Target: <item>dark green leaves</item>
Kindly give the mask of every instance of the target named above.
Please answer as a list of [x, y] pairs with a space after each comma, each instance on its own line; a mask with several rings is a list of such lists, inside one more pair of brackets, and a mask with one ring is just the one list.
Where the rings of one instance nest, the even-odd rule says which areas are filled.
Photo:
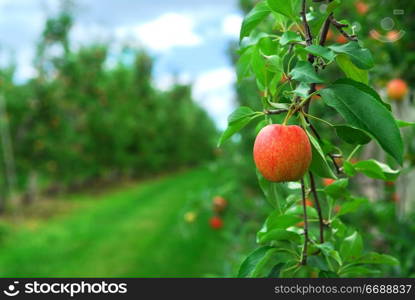
[[375, 253], [376, 252], [371, 252], [364, 255], [357, 260], [356, 263], [371, 264], [378, 264], [395, 265], [399, 265], [399, 261], [395, 258], [391, 256], [383, 254]]
[[228, 127], [223, 133], [220, 138], [218, 142], [218, 147], [220, 147], [223, 143], [225, 141], [248, 124], [249, 122], [264, 114], [261, 112], [254, 112], [251, 108], [242, 106], [233, 112], [228, 118]]
[[265, 1], [257, 4], [247, 15], [244, 19], [244, 20], [241, 27], [240, 35], [240, 39], [241, 41], [244, 37], [249, 36], [253, 29], [263, 20], [268, 16], [271, 11], [266, 2]]
[[360, 144], [361, 145], [366, 144], [370, 142], [371, 138], [367, 133], [362, 130], [346, 124], [342, 125], [335, 125], [334, 127], [338, 136], [343, 140], [348, 143], [354, 145]]
[[286, 204], [285, 193], [283, 183], [279, 183], [271, 182], [267, 180], [262, 176], [258, 170], [257, 171], [257, 175], [259, 184], [268, 202], [273, 208], [277, 208], [277, 212], [281, 213]]
[[241, 265], [238, 273], [238, 277], [255, 277], [255, 275], [258, 271], [258, 265], [269, 257], [269, 255], [275, 253], [276, 249], [268, 246], [264, 246], [257, 249], [253, 252], [245, 259]]
[[291, 70], [290, 75], [293, 79], [301, 82], [310, 84], [313, 83], [323, 83], [324, 81], [322, 77], [317, 74], [314, 68], [311, 63], [304, 61], [299, 61], [293, 70]]
[[253, 50], [254, 52], [254, 47], [246, 47], [240, 55], [236, 68], [238, 81], [240, 81], [246, 77], [250, 74], [251, 61]]
[[400, 171], [391, 169], [388, 165], [377, 161], [373, 159], [370, 160], [360, 161], [354, 164], [348, 163], [350, 162], [345, 162], [344, 169], [346, 173], [350, 176], [354, 176], [356, 172], [360, 172], [371, 178], [384, 180], [387, 181], [392, 181], [396, 180], [400, 173]]
[[340, 250], [340, 254], [343, 259], [343, 260], [347, 261], [354, 260], [361, 256], [361, 254], [363, 250], [363, 244], [362, 237], [355, 231], [354, 233], [344, 239], [341, 245]]
[[300, 0], [292, 0], [288, 1], [284, 0], [267, 0], [268, 5], [273, 11], [281, 14], [287, 17], [292, 19], [296, 19], [298, 17], [298, 13], [300, 10]]
[[353, 64], [347, 55], [343, 54], [340, 54], [336, 56], [336, 61], [341, 70], [344, 72], [347, 77], [356, 81], [361, 82], [365, 84], [368, 84], [369, 80], [369, 74], [367, 70], [364, 70], [359, 68]]
[[369, 50], [365, 48], [361, 48], [357, 42], [351, 42], [341, 45], [335, 44], [328, 47], [332, 50], [337, 53], [341, 53], [346, 54], [350, 57], [351, 61], [360, 69], [368, 69], [373, 68], [374, 64], [372, 56]]
[[301, 42], [302, 40], [302, 38], [298, 33], [290, 31], [286, 31], [281, 37], [279, 43], [283, 46], [289, 43], [297, 42]]
[[369, 133], [375, 138], [383, 149], [393, 157], [400, 164], [402, 164], [403, 158], [403, 144], [399, 129], [391, 113], [387, 110], [385, 105], [381, 103], [381, 99], [374, 95], [378, 95], [368, 87], [352, 80], [348, 79], [343, 79], [337, 81], [327, 88], [321, 90], [320, 94], [324, 100], [325, 104], [336, 109], [349, 124], [354, 127]]
[[307, 132], [306, 132], [309, 138], [312, 148], [312, 161], [309, 169], [319, 176], [325, 178], [331, 178], [336, 179], [336, 177], [328, 164], [326, 160], [325, 155], [318, 142], [312, 135]]
[[334, 52], [327, 48], [319, 45], [312, 45], [305, 48], [305, 50], [309, 53], [310, 53], [316, 56], [319, 56], [329, 61], [332, 61], [335, 57], [336, 56]]

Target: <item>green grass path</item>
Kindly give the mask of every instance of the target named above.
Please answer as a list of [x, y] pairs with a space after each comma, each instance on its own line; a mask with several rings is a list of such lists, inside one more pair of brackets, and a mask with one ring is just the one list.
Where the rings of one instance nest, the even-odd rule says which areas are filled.
[[209, 190], [219, 180], [204, 167], [179, 174], [122, 188], [100, 195], [83, 195], [63, 200], [79, 202], [79, 207], [69, 213], [46, 220], [34, 228], [23, 225], [9, 233], [0, 243], [0, 277], [90, 277], [94, 276], [133, 277], [152, 277], [203, 276], [207, 274], [218, 274], [222, 273], [223, 259], [220, 255], [226, 251], [226, 244], [221, 232], [214, 232], [207, 225], [208, 212], [202, 213], [194, 224], [185, 224], [182, 216], [191, 202], [204, 201], [210, 197]]

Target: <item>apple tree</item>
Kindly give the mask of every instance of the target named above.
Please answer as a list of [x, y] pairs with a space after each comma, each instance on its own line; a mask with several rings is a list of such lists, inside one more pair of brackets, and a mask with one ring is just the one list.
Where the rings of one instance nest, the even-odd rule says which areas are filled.
[[[394, 181], [399, 175], [400, 171], [374, 159], [355, 161], [356, 154], [372, 140], [376, 141], [389, 158], [399, 165], [403, 163], [403, 142], [399, 128], [409, 124], [394, 118], [391, 108], [369, 84], [369, 71], [375, 66], [372, 56], [350, 25], [352, 20], [340, 20], [337, 15], [341, 10], [342, 1], [308, 0], [263, 0], [256, 3], [246, 16], [241, 27], [237, 66], [238, 79], [242, 86], [246, 78], [254, 78], [260, 94], [261, 109], [254, 109], [258, 106], [240, 106], [228, 117], [228, 126], [219, 140], [219, 146], [250, 123], [255, 123], [256, 140], [254, 152], [258, 181], [266, 199], [273, 208], [257, 235], [258, 248], [249, 255], [241, 265], [238, 276], [243, 277], [351, 277], [374, 276], [380, 273], [375, 266], [400, 264], [395, 257], [365, 250], [364, 237], [358, 229], [348, 225], [342, 220], [343, 216], [356, 211], [369, 200], [355, 194], [349, 187], [349, 180], [358, 174], [386, 181]], [[281, 130], [299, 127], [308, 140], [297, 139], [295, 133], [284, 135]], [[333, 31], [340, 35], [346, 43], [331, 43], [329, 33]], [[312, 110], [315, 105], [324, 106], [324, 115], [318, 115]], [[270, 127], [278, 129], [263, 137]], [[256, 147], [260, 138], [261, 150], [259, 156]], [[327, 127], [324, 134], [319, 130], [322, 126]], [[340, 76], [332, 76], [334, 68]], [[299, 147], [304, 147], [304, 151], [297, 151]]]

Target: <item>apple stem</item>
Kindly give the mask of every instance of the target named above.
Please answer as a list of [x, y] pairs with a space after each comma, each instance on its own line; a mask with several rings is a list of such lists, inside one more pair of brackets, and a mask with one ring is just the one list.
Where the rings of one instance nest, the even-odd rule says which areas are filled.
[[302, 199], [303, 210], [304, 224], [304, 244], [301, 259], [301, 263], [302, 265], [306, 265], [307, 263], [307, 258], [308, 238], [308, 225], [307, 212], [306, 199], [305, 186], [304, 179], [301, 179]]

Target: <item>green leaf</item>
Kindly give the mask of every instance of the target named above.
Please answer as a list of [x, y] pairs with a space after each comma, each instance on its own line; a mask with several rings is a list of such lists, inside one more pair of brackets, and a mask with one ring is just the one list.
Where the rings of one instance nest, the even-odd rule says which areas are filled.
[[282, 76], [283, 69], [283, 65], [280, 56], [276, 55], [272, 55], [270, 56], [265, 56], [265, 67], [270, 71], [276, 73], [281, 73]]
[[363, 70], [354, 65], [346, 54], [340, 54], [336, 56], [336, 61], [341, 70], [344, 72], [347, 77], [356, 81], [361, 82], [365, 84], [368, 84], [369, 80], [369, 73], [367, 70]]
[[363, 242], [362, 238], [358, 232], [356, 231], [344, 239], [341, 245], [340, 250], [341, 257], [342, 257], [344, 261], [349, 261], [349, 260], [353, 261], [360, 257], [363, 250]]
[[258, 233], [266, 233], [276, 229], [284, 229], [284, 230], [298, 223], [301, 219], [300, 217], [288, 214], [284, 215], [277, 211], [273, 211], [267, 218], [263, 225], [261, 229]]
[[354, 145], [359, 144], [361, 145], [369, 143], [371, 141], [371, 137], [364, 131], [358, 128], [345, 124], [341, 125], [335, 125], [334, 127], [338, 136], [343, 140], [348, 143]]
[[306, 98], [309, 96], [309, 92], [310, 88], [308, 84], [303, 82], [301, 82], [296, 88], [293, 92], [297, 95], [301, 97]]
[[222, 134], [218, 142], [218, 148], [228, 139], [234, 134], [246, 126], [250, 122], [254, 119], [262, 115], [262, 112], [255, 112], [248, 107], [243, 106], [234, 111], [228, 118], [228, 126], [226, 130]]
[[321, 270], [328, 271], [329, 269], [328, 265], [324, 257], [320, 256], [312, 255], [307, 258], [307, 265], [313, 268], [315, 268]]
[[275, 241], [282, 241], [280, 240], [292, 241], [296, 243], [299, 243], [301, 239], [300, 235], [294, 232], [285, 230], [286, 229], [274, 229], [270, 231], [265, 233], [263, 233], [259, 232], [257, 236], [257, 242], [261, 244], [270, 243], [268, 242]]
[[254, 276], [253, 275], [254, 272], [258, 272], [257, 265], [261, 263], [262, 261], [268, 257], [270, 253], [275, 253], [276, 249], [272, 247], [266, 246], [257, 249], [250, 254], [246, 258], [242, 263], [239, 270], [238, 275], [237, 277], [242, 278]]
[[300, 10], [300, 0], [292, 0], [288, 1], [284, 0], [267, 0], [268, 6], [274, 11], [292, 19], [296, 19]]
[[320, 94], [323, 99], [325, 104], [336, 109], [349, 124], [354, 127], [369, 133], [375, 138], [383, 149], [393, 157], [398, 163], [402, 165], [403, 159], [403, 143], [399, 129], [392, 115], [380, 101], [380, 99], [375, 98], [370, 88], [361, 88], [362, 84], [349, 79], [345, 79], [337, 81], [330, 86], [319, 91]]
[[388, 110], [391, 111], [391, 106], [390, 104], [383, 101], [378, 93], [373, 89], [367, 85], [363, 83], [355, 81], [350, 79], [344, 78], [336, 80], [336, 83], [341, 83], [348, 84], [352, 85], [370, 95], [381, 104]]
[[319, 278], [337, 278], [339, 277], [336, 272], [330, 271], [325, 271], [323, 270], [319, 272]]
[[279, 212], [282, 212], [284, 207], [285, 207], [286, 202], [284, 186], [284, 183], [281, 183], [271, 182], [267, 180], [262, 176], [258, 170], [257, 171], [257, 176], [259, 184], [264, 194], [266, 199], [270, 205], [274, 208], [277, 208]]
[[344, 214], [350, 213], [355, 211], [362, 205], [368, 203], [368, 200], [365, 198], [353, 198], [353, 199], [346, 202], [347, 203], [342, 204], [338, 213], [337, 212], [337, 216], [346, 215]]
[[240, 39], [241, 41], [244, 37], [249, 36], [253, 29], [270, 14], [271, 11], [266, 2], [259, 2], [246, 16], [243, 21], [241, 28], [240, 35]]
[[306, 131], [307, 134], [311, 143], [312, 149], [312, 161], [310, 165], [310, 170], [314, 173], [321, 177], [326, 178], [331, 178], [336, 179], [337, 177], [336, 176], [331, 169], [326, 160], [325, 155], [320, 146], [317, 140], [310, 134]]
[[302, 82], [311, 84], [312, 83], [323, 83], [324, 79], [317, 74], [312, 64], [306, 61], [298, 61], [294, 69], [293, 68], [289, 74], [292, 78], [293, 79]]
[[381, 274], [379, 270], [371, 269], [365, 267], [359, 266], [352, 266], [344, 269], [345, 270], [341, 272], [342, 277], [349, 277], [347, 278], [354, 277], [358, 277], [360, 278], [364, 276], [368, 276], [373, 277]]
[[252, 70], [263, 89], [265, 89], [267, 85], [267, 72], [265, 60], [258, 46], [256, 46], [253, 51], [252, 56], [251, 64]]
[[283, 46], [287, 45], [289, 43], [302, 42], [302, 38], [298, 33], [290, 31], [286, 31], [281, 37], [279, 41], [279, 43]]
[[[288, 215], [294, 215], [296, 216], [303, 215], [303, 206], [301, 205], [295, 205], [287, 209], [285, 213]], [[307, 213], [308, 217], [313, 218], [317, 218], [318, 216], [317, 210], [314, 207], [306, 206]]]
[[411, 126], [415, 126], [415, 122], [409, 122], [401, 120], [396, 120], [396, 122], [399, 128], [402, 128]]
[[231, 125], [239, 121], [244, 118], [250, 117], [256, 114], [255, 113], [251, 108], [250, 108], [246, 106], [241, 106], [233, 112], [228, 116], [228, 124]]
[[381, 254], [375, 252], [371, 252], [362, 256], [355, 261], [355, 263], [370, 264], [378, 264], [395, 265], [399, 265], [399, 261], [394, 257], [389, 255]]
[[237, 63], [236, 68], [238, 81], [240, 81], [250, 75], [250, 71], [252, 55], [254, 48], [255, 47], [248, 47], [244, 49], [244, 50], [241, 54]]
[[264, 119], [265, 120], [261, 120], [260, 123], [259, 121], [255, 128], [255, 135], [257, 135], [261, 129], [268, 125], [269, 124], [268, 121]]
[[343, 178], [335, 181], [331, 184], [325, 187], [324, 189], [325, 193], [333, 197], [339, 197], [343, 195], [347, 195], [348, 193], [347, 188], [348, 184], [348, 180], [347, 178]]
[[372, 56], [369, 50], [365, 48], [361, 48], [358, 42], [353, 41], [346, 44], [341, 45], [337, 44], [329, 46], [329, 49], [337, 53], [341, 53], [346, 54], [350, 57], [351, 61], [360, 69], [368, 69], [373, 68], [374, 64]]
[[305, 48], [305, 49], [307, 52], [312, 54], [316, 56], [319, 56], [329, 61], [331, 61], [335, 58], [336, 54], [334, 52], [327, 48], [319, 45], [311, 45]]
[[387, 165], [377, 161], [373, 159], [370, 160], [360, 161], [354, 164], [350, 164], [355, 172], [360, 172], [371, 178], [384, 180], [387, 181], [395, 181], [399, 175], [401, 171], [392, 169]]
[[333, 245], [329, 242], [324, 242], [326, 243], [319, 244], [315, 244], [314, 246], [321, 250], [325, 256], [332, 258], [340, 265], [342, 265], [342, 260], [338, 252], [339, 251], [334, 250], [334, 249]]

